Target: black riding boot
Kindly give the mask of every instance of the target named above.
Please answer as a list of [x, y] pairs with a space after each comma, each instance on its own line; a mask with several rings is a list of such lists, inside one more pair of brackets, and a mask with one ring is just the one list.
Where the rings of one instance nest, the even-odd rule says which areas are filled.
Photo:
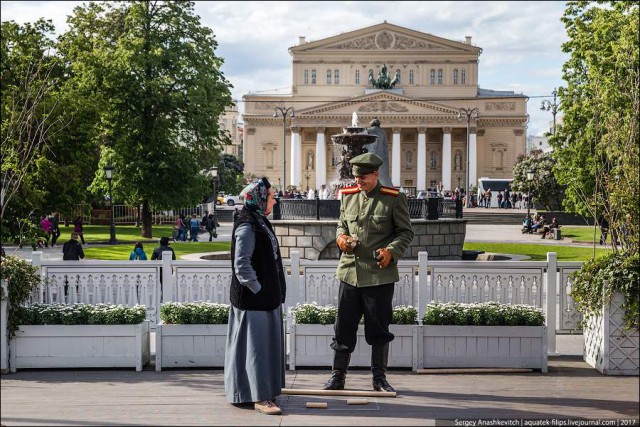
[[334, 351], [334, 358], [332, 366], [332, 375], [328, 382], [323, 386], [323, 390], [343, 390], [345, 385], [345, 379], [347, 370], [349, 365], [351, 354], [342, 352]]
[[385, 372], [386, 374], [388, 360], [389, 342], [381, 346], [377, 345], [372, 346], [371, 368], [373, 376], [372, 386], [375, 391], [380, 391], [395, 392], [394, 388], [387, 382]]

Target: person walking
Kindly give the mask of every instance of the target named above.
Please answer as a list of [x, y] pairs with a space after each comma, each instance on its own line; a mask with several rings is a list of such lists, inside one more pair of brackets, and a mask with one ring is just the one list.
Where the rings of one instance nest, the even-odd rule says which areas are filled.
[[134, 246], [134, 250], [131, 252], [129, 260], [147, 260], [147, 256], [143, 248], [143, 246], [141, 242], [136, 242]]
[[214, 239], [212, 238], [217, 238], [216, 222], [213, 214], [209, 214], [205, 222], [205, 227], [209, 234], [209, 240], [210, 242]]
[[82, 216], [77, 216], [73, 223], [74, 225], [74, 232], [76, 232], [80, 238], [82, 242], [83, 245], [87, 245], [86, 244], [83, 234], [83, 221]]
[[45, 242], [45, 247], [49, 248], [49, 241], [52, 235], [52, 229], [53, 225], [49, 218], [45, 215], [43, 215], [40, 224], [43, 235]]
[[198, 219], [195, 213], [193, 213], [189, 223], [191, 236], [190, 241], [197, 242], [198, 242], [198, 236], [201, 223], [200, 219]]
[[322, 388], [326, 390], [343, 390], [351, 354], [356, 348], [358, 323], [364, 314], [366, 342], [372, 346], [371, 365], [373, 389], [377, 391], [395, 391], [386, 379], [389, 344], [395, 337], [389, 330], [393, 312], [392, 303], [395, 283], [399, 280], [397, 263], [413, 239], [413, 233], [405, 194], [395, 188], [382, 186], [378, 179], [382, 158], [372, 153], [366, 153], [355, 157], [350, 161], [357, 186], [342, 188], [342, 199], [336, 235], [336, 243], [341, 252], [336, 274], [340, 282], [338, 294], [338, 311], [334, 329], [335, 333], [330, 347], [334, 350], [331, 377]]
[[52, 239], [51, 243], [51, 247], [55, 246], [57, 241], [61, 234], [60, 228], [59, 225], [59, 213], [55, 213], [49, 217], [49, 219], [52, 225], [51, 230]]
[[285, 384], [285, 361], [282, 305], [285, 301], [286, 291], [285, 275], [278, 242], [271, 224], [267, 218], [276, 202], [274, 190], [265, 176], [249, 184], [241, 193], [244, 197], [244, 204], [233, 226], [231, 245], [232, 275], [230, 294], [230, 307], [224, 367], [225, 392], [228, 402], [237, 404], [253, 402], [255, 410], [268, 415], [277, 415], [283, 413], [275, 401]]
[[151, 256], [151, 260], [162, 260], [163, 252], [167, 251], [172, 253], [172, 260], [176, 260], [176, 256], [174, 250], [169, 245], [169, 237], [161, 237], [159, 241], [159, 246], [155, 248]]
[[62, 249], [63, 255], [63, 260], [78, 260], [82, 259], [86, 256], [83, 251], [82, 246], [78, 241], [79, 234], [75, 231], [71, 233], [71, 239], [64, 244]]

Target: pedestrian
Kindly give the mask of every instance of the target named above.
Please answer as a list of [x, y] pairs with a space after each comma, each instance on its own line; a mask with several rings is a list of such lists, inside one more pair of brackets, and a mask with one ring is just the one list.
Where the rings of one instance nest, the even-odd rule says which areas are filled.
[[136, 242], [134, 246], [134, 248], [130, 255], [129, 261], [130, 260], [147, 260], [147, 256], [143, 248], [143, 246], [141, 242]]
[[606, 244], [607, 236], [607, 235], [609, 231], [609, 223], [607, 219], [606, 219], [603, 214], [598, 221], [598, 223], [600, 227], [601, 234], [599, 243], [602, 245]]
[[52, 229], [53, 225], [49, 218], [45, 215], [43, 215], [40, 224], [45, 243], [45, 247], [49, 248], [49, 241], [52, 235]]
[[176, 260], [176, 256], [174, 250], [169, 245], [169, 237], [161, 237], [159, 241], [159, 246], [156, 248], [154, 250], [151, 257], [151, 260], [162, 260], [163, 252], [167, 251], [172, 253], [172, 260]]
[[213, 238], [217, 238], [216, 222], [213, 214], [209, 214], [205, 222], [205, 227], [209, 234], [209, 241], [211, 242]]
[[83, 234], [83, 221], [82, 216], [77, 216], [73, 223], [74, 225], [74, 232], [76, 232], [80, 238], [82, 242], [83, 245], [87, 245], [86, 244]]
[[350, 161], [357, 186], [342, 188], [342, 199], [336, 235], [337, 246], [342, 253], [337, 268], [336, 275], [340, 282], [338, 294], [338, 310], [331, 347], [334, 351], [331, 379], [322, 387], [326, 390], [343, 390], [351, 354], [356, 348], [359, 319], [364, 315], [365, 335], [366, 342], [372, 346], [371, 365], [373, 389], [377, 391], [395, 391], [386, 379], [389, 345], [395, 336], [388, 330], [393, 314], [392, 304], [395, 282], [399, 280], [398, 262], [414, 237], [405, 194], [395, 188], [381, 186], [378, 168], [384, 163], [378, 155], [367, 153], [355, 157]]
[[455, 205], [455, 218], [463, 218], [463, 197], [461, 193], [460, 192], [459, 188], [455, 188], [453, 198]]
[[249, 184], [242, 192], [244, 205], [233, 225], [231, 245], [232, 275], [230, 294], [230, 307], [224, 369], [225, 393], [228, 401], [233, 404], [254, 402], [254, 409], [268, 415], [277, 415], [283, 413], [275, 401], [285, 384], [285, 361], [282, 305], [286, 295], [286, 281], [277, 238], [267, 217], [276, 203], [275, 192], [265, 176]]
[[52, 225], [51, 231], [52, 229], [51, 237], [52, 235], [51, 247], [55, 246], [57, 241], [61, 234], [61, 232], [59, 226], [59, 213], [55, 212], [51, 217], [50, 215], [49, 219], [52, 224]]
[[176, 228], [178, 231], [179, 237], [182, 242], [186, 241], [187, 235], [188, 225], [186, 219], [185, 219], [183, 214], [179, 214], [179, 216], [176, 224]]
[[190, 227], [191, 238], [190, 240], [194, 242], [198, 242], [198, 236], [201, 223], [200, 219], [198, 219], [195, 213], [193, 213], [189, 223]]
[[85, 256], [83, 251], [82, 246], [78, 241], [79, 234], [75, 231], [71, 233], [71, 239], [65, 243], [64, 243], [62, 251], [63, 253], [63, 260], [74, 260], [76, 261], [84, 258]]

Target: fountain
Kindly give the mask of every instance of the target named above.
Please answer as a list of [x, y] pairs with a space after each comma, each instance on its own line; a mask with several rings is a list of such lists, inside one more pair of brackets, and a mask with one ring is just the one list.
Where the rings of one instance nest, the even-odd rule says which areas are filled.
[[333, 143], [342, 145], [341, 154], [342, 153], [339, 171], [339, 180], [334, 189], [340, 189], [346, 186], [354, 184], [354, 178], [352, 174], [350, 160], [357, 156], [366, 152], [365, 145], [372, 144], [377, 140], [377, 136], [369, 134], [366, 128], [358, 127], [358, 117], [356, 112], [353, 112], [352, 119], [352, 125], [343, 129], [343, 133], [330, 136]]

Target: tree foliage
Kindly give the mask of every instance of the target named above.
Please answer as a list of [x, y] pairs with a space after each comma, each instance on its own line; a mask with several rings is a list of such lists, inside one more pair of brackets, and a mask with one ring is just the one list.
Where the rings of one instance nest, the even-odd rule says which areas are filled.
[[619, 237], [622, 250], [632, 253], [638, 252], [638, 211], [640, 204], [638, 184], [639, 168], [639, 152], [638, 115], [640, 110], [639, 93], [640, 84], [639, 73], [640, 44], [638, 39], [640, 14], [638, 1], [605, 2], [580, 2], [568, 2], [563, 18], [569, 39], [563, 46], [563, 51], [571, 55], [563, 67], [563, 77], [568, 86], [560, 88], [561, 108], [564, 112], [563, 122], [555, 136], [550, 139], [557, 162], [554, 170], [560, 183], [566, 185], [565, 207], [571, 211], [606, 219], [610, 225], [612, 234]]
[[225, 153], [221, 153], [219, 161], [219, 180], [220, 178], [219, 190], [224, 192], [225, 194], [238, 195], [243, 188], [244, 179], [243, 178], [244, 166], [243, 162], [233, 155]]
[[199, 17], [194, 14], [193, 2], [132, 1], [91, 3], [77, 8], [69, 19], [70, 30], [61, 37], [60, 50], [70, 67], [75, 89], [96, 106], [97, 117], [94, 139], [100, 146], [100, 161], [91, 188], [94, 192], [106, 194], [108, 189], [103, 169], [108, 163], [115, 167], [113, 183], [114, 200], [142, 206], [143, 236], [151, 238], [151, 210], [197, 204], [209, 188], [206, 177], [198, 172], [217, 163], [218, 149], [228, 138], [218, 126], [218, 117], [231, 102], [229, 85], [220, 70], [223, 61], [215, 55], [216, 42], [211, 30], [201, 25]]
[[[519, 156], [513, 169], [513, 180], [511, 184], [512, 190], [524, 193], [531, 193], [532, 199], [535, 203], [542, 205], [547, 210], [555, 210], [561, 207], [562, 201], [563, 189], [558, 183], [553, 172], [553, 168], [556, 163], [552, 153], [545, 153], [541, 150], [537, 149], [533, 149], [525, 156]], [[527, 179], [527, 171], [533, 171], [534, 178], [530, 183]]]

